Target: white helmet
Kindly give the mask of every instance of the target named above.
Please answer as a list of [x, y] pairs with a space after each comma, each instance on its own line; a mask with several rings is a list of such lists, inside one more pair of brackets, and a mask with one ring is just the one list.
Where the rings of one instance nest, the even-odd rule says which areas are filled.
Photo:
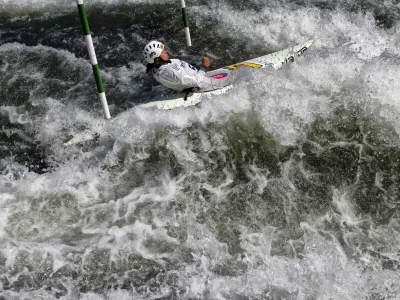
[[144, 57], [148, 63], [154, 63], [154, 58], [159, 57], [164, 49], [164, 45], [160, 42], [156, 41], [150, 41], [145, 47], [143, 51]]

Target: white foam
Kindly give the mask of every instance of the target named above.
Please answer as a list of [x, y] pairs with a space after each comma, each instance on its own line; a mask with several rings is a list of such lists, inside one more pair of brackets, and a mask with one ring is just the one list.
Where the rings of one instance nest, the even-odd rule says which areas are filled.
[[345, 191], [340, 191], [336, 189], [334, 189], [333, 194], [333, 205], [337, 208], [340, 213], [341, 222], [351, 226], [358, 224], [360, 220], [356, 215], [356, 214], [353, 202], [352, 204], [351, 193], [350, 195]]
[[[398, 37], [374, 25], [372, 16], [333, 10], [322, 11], [315, 8], [288, 9], [282, 6], [262, 9], [260, 13], [236, 10], [228, 6], [212, 3], [210, 8], [202, 6], [193, 9], [199, 27], [205, 14], [219, 20], [221, 35], [231, 34], [239, 39], [247, 37], [249, 47], [265, 47], [267, 51], [279, 50], [310, 38], [316, 38], [318, 42], [292, 64], [278, 71], [262, 70], [244, 72], [235, 89], [228, 93], [203, 102], [200, 106], [169, 111], [130, 109], [108, 121], [103, 119], [100, 112], [87, 111], [70, 102], [52, 98], [32, 99], [35, 106], [43, 105], [47, 114], [32, 118], [14, 108], [0, 107], [2, 112], [12, 124], [22, 123], [35, 125], [35, 135], [29, 138], [44, 143], [56, 167], [48, 174], [34, 174], [11, 160], [4, 160], [0, 186], [5, 189], [0, 196], [0, 239], [7, 241], [0, 248], [7, 255], [7, 266], [11, 266], [19, 250], [48, 251], [53, 257], [53, 273], [68, 264], [79, 269], [78, 257], [86, 248], [85, 257], [89, 257], [97, 246], [110, 250], [112, 262], [123, 261], [131, 252], [162, 265], [181, 259], [179, 251], [191, 253], [192, 260], [187, 259], [173, 271], [177, 277], [176, 286], [186, 288], [183, 297], [201, 298], [210, 295], [216, 298], [257, 298], [270, 289], [290, 293], [298, 299], [366, 299], [374, 292], [384, 294], [386, 289], [393, 294], [399, 291], [398, 273], [390, 271], [361, 269], [362, 265], [378, 267], [377, 258], [368, 253], [361, 253], [360, 262], [353, 261], [338, 242], [323, 225], [323, 220], [316, 216], [301, 225], [304, 235], [291, 243], [304, 245], [304, 252], [290, 256], [271, 255], [275, 239], [279, 239], [280, 229], [268, 225], [256, 231], [239, 223], [233, 224], [241, 228], [239, 243], [244, 252], [233, 257], [227, 244], [219, 240], [218, 225], [211, 216], [201, 225], [197, 219], [201, 212], [207, 215], [210, 206], [218, 212], [219, 205], [228, 205], [234, 178], [226, 166], [216, 181], [213, 177], [215, 170], [205, 169], [202, 160], [217, 164], [207, 154], [212, 151], [222, 152], [229, 150], [223, 134], [206, 132], [212, 122], [223, 126], [239, 113], [255, 115], [269, 133], [273, 134], [281, 144], [295, 144], [305, 133], [305, 126], [319, 116], [328, 116], [337, 107], [331, 100], [350, 91], [360, 94], [368, 90], [370, 97], [394, 111], [383, 110], [383, 114], [399, 129], [399, 115], [397, 70]], [[18, 211], [30, 213], [30, 201], [66, 193], [71, 196], [80, 215], [76, 224], [67, 223], [68, 211], [61, 212], [58, 223], [67, 225], [55, 229], [37, 216], [32, 216], [36, 227], [42, 230], [41, 235], [25, 237], [24, 243], [13, 244], [6, 229], [11, 214]], [[134, 181], [132, 169], [139, 170], [150, 155], [148, 145], [161, 145], [174, 155], [183, 169], [175, 178], [165, 170], [141, 184]], [[375, 249], [385, 245], [382, 255], [398, 261], [398, 223], [369, 228], [368, 236], [376, 242]], [[341, 222], [355, 226], [361, 221], [348, 193], [335, 189], [332, 200]], [[72, 65], [88, 63], [68, 52], [43, 46], [29, 47], [19, 44], [0, 45], [0, 52], [25, 50], [60, 55]], [[105, 78], [128, 86], [134, 76], [144, 71], [142, 65], [134, 62], [132, 71], [122, 67], [105, 70]], [[168, 297], [173, 288], [166, 285], [144, 296], [132, 291], [110, 290], [108, 297], [112, 299], [142, 299], [160, 296]], [[248, 179], [257, 186], [256, 195], [263, 195], [270, 182], [268, 170], [250, 164], [247, 170]], [[64, 148], [65, 137], [87, 131], [100, 134], [99, 142], [87, 148], [79, 146]], [[75, 4], [62, 1], [17, 1], [3, 3], [38, 8], [58, 5], [72, 8]], [[82, 236], [77, 237], [76, 255], [58, 238], [75, 226], [81, 229]], [[187, 132], [195, 124], [198, 128], [203, 156], [193, 151], [193, 142]], [[244, 268], [223, 276], [214, 271], [216, 267], [236, 262]], [[287, 181], [283, 189], [295, 202], [296, 187]], [[187, 238], [172, 237], [167, 230], [168, 226], [183, 231]], [[101, 299], [105, 297], [92, 293], [82, 293], [81, 299]], [[290, 163], [283, 165], [286, 179]], [[137, 84], [124, 91], [136, 92]], [[111, 0], [86, 3], [118, 3]], [[206, 200], [202, 193], [203, 189], [210, 195]], [[393, 58], [384, 59], [385, 51]], [[25, 235], [30, 231], [21, 225]], [[143, 3], [139, 0], [124, 3]], [[145, 1], [151, 4], [161, 1]], [[39, 72], [35, 80], [41, 80]]]
[[9, 215], [9, 203], [15, 200], [15, 196], [11, 194], [6, 193], [2, 193], [0, 196], [0, 241], [6, 238], [7, 234], [5, 230], [7, 223], [7, 222]]

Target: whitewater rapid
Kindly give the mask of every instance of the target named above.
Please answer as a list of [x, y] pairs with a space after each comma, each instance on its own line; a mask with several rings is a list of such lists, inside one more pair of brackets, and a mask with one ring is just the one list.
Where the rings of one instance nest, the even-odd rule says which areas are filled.
[[[179, 1], [85, 1], [97, 55], [112, 116], [112, 120], [104, 120], [98, 99], [75, 1], [4, 1], [0, 3], [0, 210], [0, 299], [372, 299], [400, 299], [400, 218], [399, 211], [400, 159], [399, 8], [396, 1], [339, 2], [303, 1], [187, 1], [193, 48], [186, 48]], [[239, 69], [235, 88], [198, 106], [165, 111], [140, 109], [133, 106], [158, 88], [146, 75], [141, 55], [142, 48], [149, 39], [159, 39], [167, 45], [171, 55], [192, 62], [207, 54], [215, 68], [280, 50], [313, 38], [317, 42], [300, 57], [279, 71]], [[96, 140], [65, 148], [65, 141], [82, 132], [96, 135]]]

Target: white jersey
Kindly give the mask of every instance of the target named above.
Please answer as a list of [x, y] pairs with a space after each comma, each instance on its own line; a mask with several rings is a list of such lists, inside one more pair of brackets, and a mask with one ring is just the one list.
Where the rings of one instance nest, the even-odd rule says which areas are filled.
[[172, 59], [157, 68], [153, 68], [152, 74], [155, 79], [160, 83], [166, 87], [174, 90], [181, 91], [185, 89], [193, 87], [197, 87], [204, 91], [213, 90], [218, 88], [214, 78], [206, 76], [206, 73], [202, 70], [198, 70], [194, 67], [184, 61], [177, 59]]

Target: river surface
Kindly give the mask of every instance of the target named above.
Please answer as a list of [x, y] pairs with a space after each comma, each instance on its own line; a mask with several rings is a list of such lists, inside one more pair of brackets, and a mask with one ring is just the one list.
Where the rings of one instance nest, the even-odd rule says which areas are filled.
[[[193, 48], [186, 47], [179, 1], [143, 0], [120, 0], [84, 1], [112, 118], [108, 121], [103, 118], [75, 1], [45, 0], [0, 0], [0, 299], [118, 299], [199, 299], [268, 300], [276, 299], [305, 300], [369, 300], [400, 299], [400, 2], [396, 0], [342, 1], [308, 0], [187, 0], [187, 5]], [[145, 73], [142, 49], [151, 38], [166, 43], [171, 56], [193, 62], [208, 54], [215, 68], [278, 51], [311, 39], [317, 40], [301, 57], [277, 71], [238, 69], [234, 88], [197, 106], [166, 111], [135, 108], [136, 104], [160, 89]], [[62, 145], [72, 137], [86, 133], [97, 136], [94, 140], [68, 147]]]

